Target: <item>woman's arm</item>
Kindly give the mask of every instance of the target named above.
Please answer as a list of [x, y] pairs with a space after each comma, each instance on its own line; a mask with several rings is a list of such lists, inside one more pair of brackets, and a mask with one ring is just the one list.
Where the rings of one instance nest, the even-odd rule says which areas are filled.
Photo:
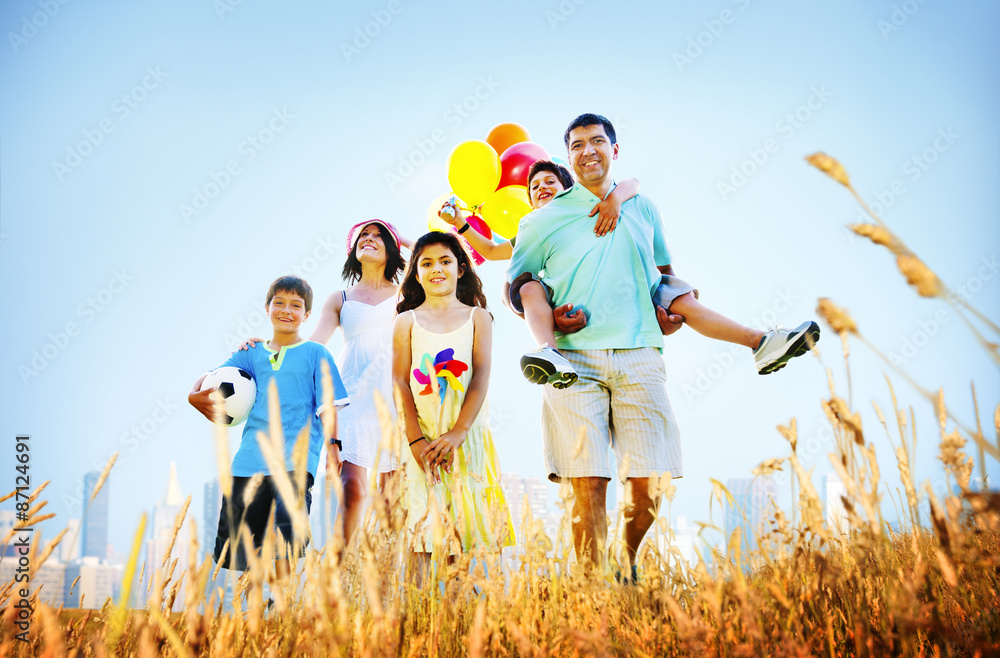
[[442, 435], [428, 447], [424, 454], [431, 469], [439, 465], [449, 471], [454, 457], [454, 452], [466, 439], [469, 429], [478, 416], [486, 398], [490, 375], [492, 339], [492, 319], [485, 309], [477, 308], [474, 314], [474, 338], [472, 360], [472, 376], [466, 392], [462, 407], [454, 426]]
[[427, 465], [421, 455], [427, 444], [427, 440], [421, 440], [422, 436], [412, 392], [409, 385], [410, 367], [412, 362], [410, 336], [412, 325], [412, 314], [404, 313], [397, 316], [393, 322], [392, 379], [395, 392], [394, 398], [397, 414], [404, 422], [404, 437], [414, 457], [424, 471]]
[[[504, 241], [498, 244], [487, 238], [470, 225], [468, 229], [460, 235], [466, 238], [473, 248], [488, 260], [509, 260], [512, 253], [512, 248], [509, 241]], [[468, 222], [468, 214], [457, 208], [454, 217], [448, 214], [440, 215], [442, 219], [458, 229], [462, 229]]]
[[336, 291], [327, 298], [322, 307], [319, 322], [309, 337], [310, 341], [317, 342], [321, 344], [325, 344], [329, 342], [333, 334], [340, 324], [340, 320], [339, 316], [343, 305], [343, 296], [342, 291]]
[[594, 206], [589, 215], [590, 216], [600, 213], [594, 229], [596, 235], [602, 236], [611, 231], [616, 227], [620, 212], [621, 206], [624, 202], [638, 194], [640, 187], [639, 179], [630, 178], [619, 182], [606, 198]]

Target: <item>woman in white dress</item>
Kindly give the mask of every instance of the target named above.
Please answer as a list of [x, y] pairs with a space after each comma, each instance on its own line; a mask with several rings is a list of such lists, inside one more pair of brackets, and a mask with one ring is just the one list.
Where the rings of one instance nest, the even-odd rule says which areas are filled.
[[323, 304], [318, 325], [308, 339], [325, 345], [339, 326], [343, 331], [345, 346], [337, 360], [338, 368], [348, 390], [350, 404], [338, 413], [338, 433], [343, 445], [341, 479], [343, 491], [342, 527], [346, 546], [360, 522], [366, 501], [368, 469], [378, 467], [379, 489], [383, 490], [398, 465], [398, 458], [391, 449], [379, 450], [383, 434], [374, 399], [375, 391], [379, 392], [391, 413], [393, 402], [391, 375], [392, 359], [392, 328], [398, 291], [397, 279], [406, 265], [400, 251], [401, 246], [410, 247], [409, 241], [400, 238], [394, 227], [383, 220], [373, 219], [356, 224], [348, 233], [347, 246], [348, 256], [343, 269], [343, 277], [350, 287], [332, 293]]

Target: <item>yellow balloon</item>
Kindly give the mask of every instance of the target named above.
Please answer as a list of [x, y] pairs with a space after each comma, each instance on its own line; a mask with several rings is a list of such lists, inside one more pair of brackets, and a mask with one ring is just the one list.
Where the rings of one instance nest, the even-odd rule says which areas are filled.
[[452, 226], [443, 220], [438, 216], [438, 212], [446, 201], [453, 195], [450, 191], [436, 198], [430, 205], [427, 210], [428, 228], [432, 231], [448, 232]]
[[520, 185], [509, 185], [498, 190], [483, 204], [481, 214], [489, 227], [495, 232], [508, 239], [517, 234], [518, 224], [522, 217], [532, 210], [528, 200], [527, 187]]
[[466, 201], [469, 205], [477, 206], [487, 200], [495, 191], [501, 177], [501, 167], [498, 154], [490, 144], [481, 140], [469, 140], [456, 146], [449, 156], [447, 163], [448, 181], [455, 194]]

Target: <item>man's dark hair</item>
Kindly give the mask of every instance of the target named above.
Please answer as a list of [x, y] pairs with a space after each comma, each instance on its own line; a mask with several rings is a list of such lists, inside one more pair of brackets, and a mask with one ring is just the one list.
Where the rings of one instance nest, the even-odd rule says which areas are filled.
[[566, 130], [564, 136], [564, 141], [567, 148], [569, 147], [570, 139], [570, 132], [576, 128], [594, 125], [599, 125], [603, 126], [604, 130], [612, 145], [617, 144], [616, 132], [611, 122], [603, 116], [591, 113], [586, 113], [578, 116], [569, 126]]
[[373, 222], [359, 229], [358, 235], [353, 244], [346, 260], [341, 277], [351, 285], [362, 278], [362, 266], [357, 257], [357, 245], [365, 228], [373, 224], [378, 228], [386, 254], [386, 261], [384, 271], [384, 278], [388, 281], [395, 283], [400, 273], [404, 270], [406, 263], [401, 254], [400, 249], [391, 233], [379, 222]]
[[291, 275], [288, 275], [277, 278], [270, 286], [267, 294], [265, 306], [268, 306], [276, 294], [280, 292], [293, 293], [303, 298], [305, 305], [305, 311], [310, 312], [312, 307], [313, 293], [309, 284], [303, 279], [299, 277]]
[[568, 189], [574, 185], [574, 180], [571, 174], [567, 168], [559, 164], [549, 160], [538, 160], [530, 166], [527, 178], [529, 189], [532, 179], [540, 172], [549, 172], [555, 175], [559, 180], [565, 189]]

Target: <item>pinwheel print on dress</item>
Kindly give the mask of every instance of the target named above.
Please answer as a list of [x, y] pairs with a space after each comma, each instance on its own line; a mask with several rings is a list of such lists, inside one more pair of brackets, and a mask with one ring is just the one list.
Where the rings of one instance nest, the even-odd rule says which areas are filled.
[[[459, 391], [464, 391], [464, 387], [458, 378], [468, 369], [468, 364], [454, 358], [454, 349], [448, 348], [439, 352], [432, 362], [430, 353], [424, 355], [420, 361], [421, 367], [412, 371], [417, 382], [425, 386], [419, 395], [428, 395], [438, 392], [441, 406], [443, 404], [449, 388]], [[431, 373], [431, 368], [437, 376], [432, 379]]]

